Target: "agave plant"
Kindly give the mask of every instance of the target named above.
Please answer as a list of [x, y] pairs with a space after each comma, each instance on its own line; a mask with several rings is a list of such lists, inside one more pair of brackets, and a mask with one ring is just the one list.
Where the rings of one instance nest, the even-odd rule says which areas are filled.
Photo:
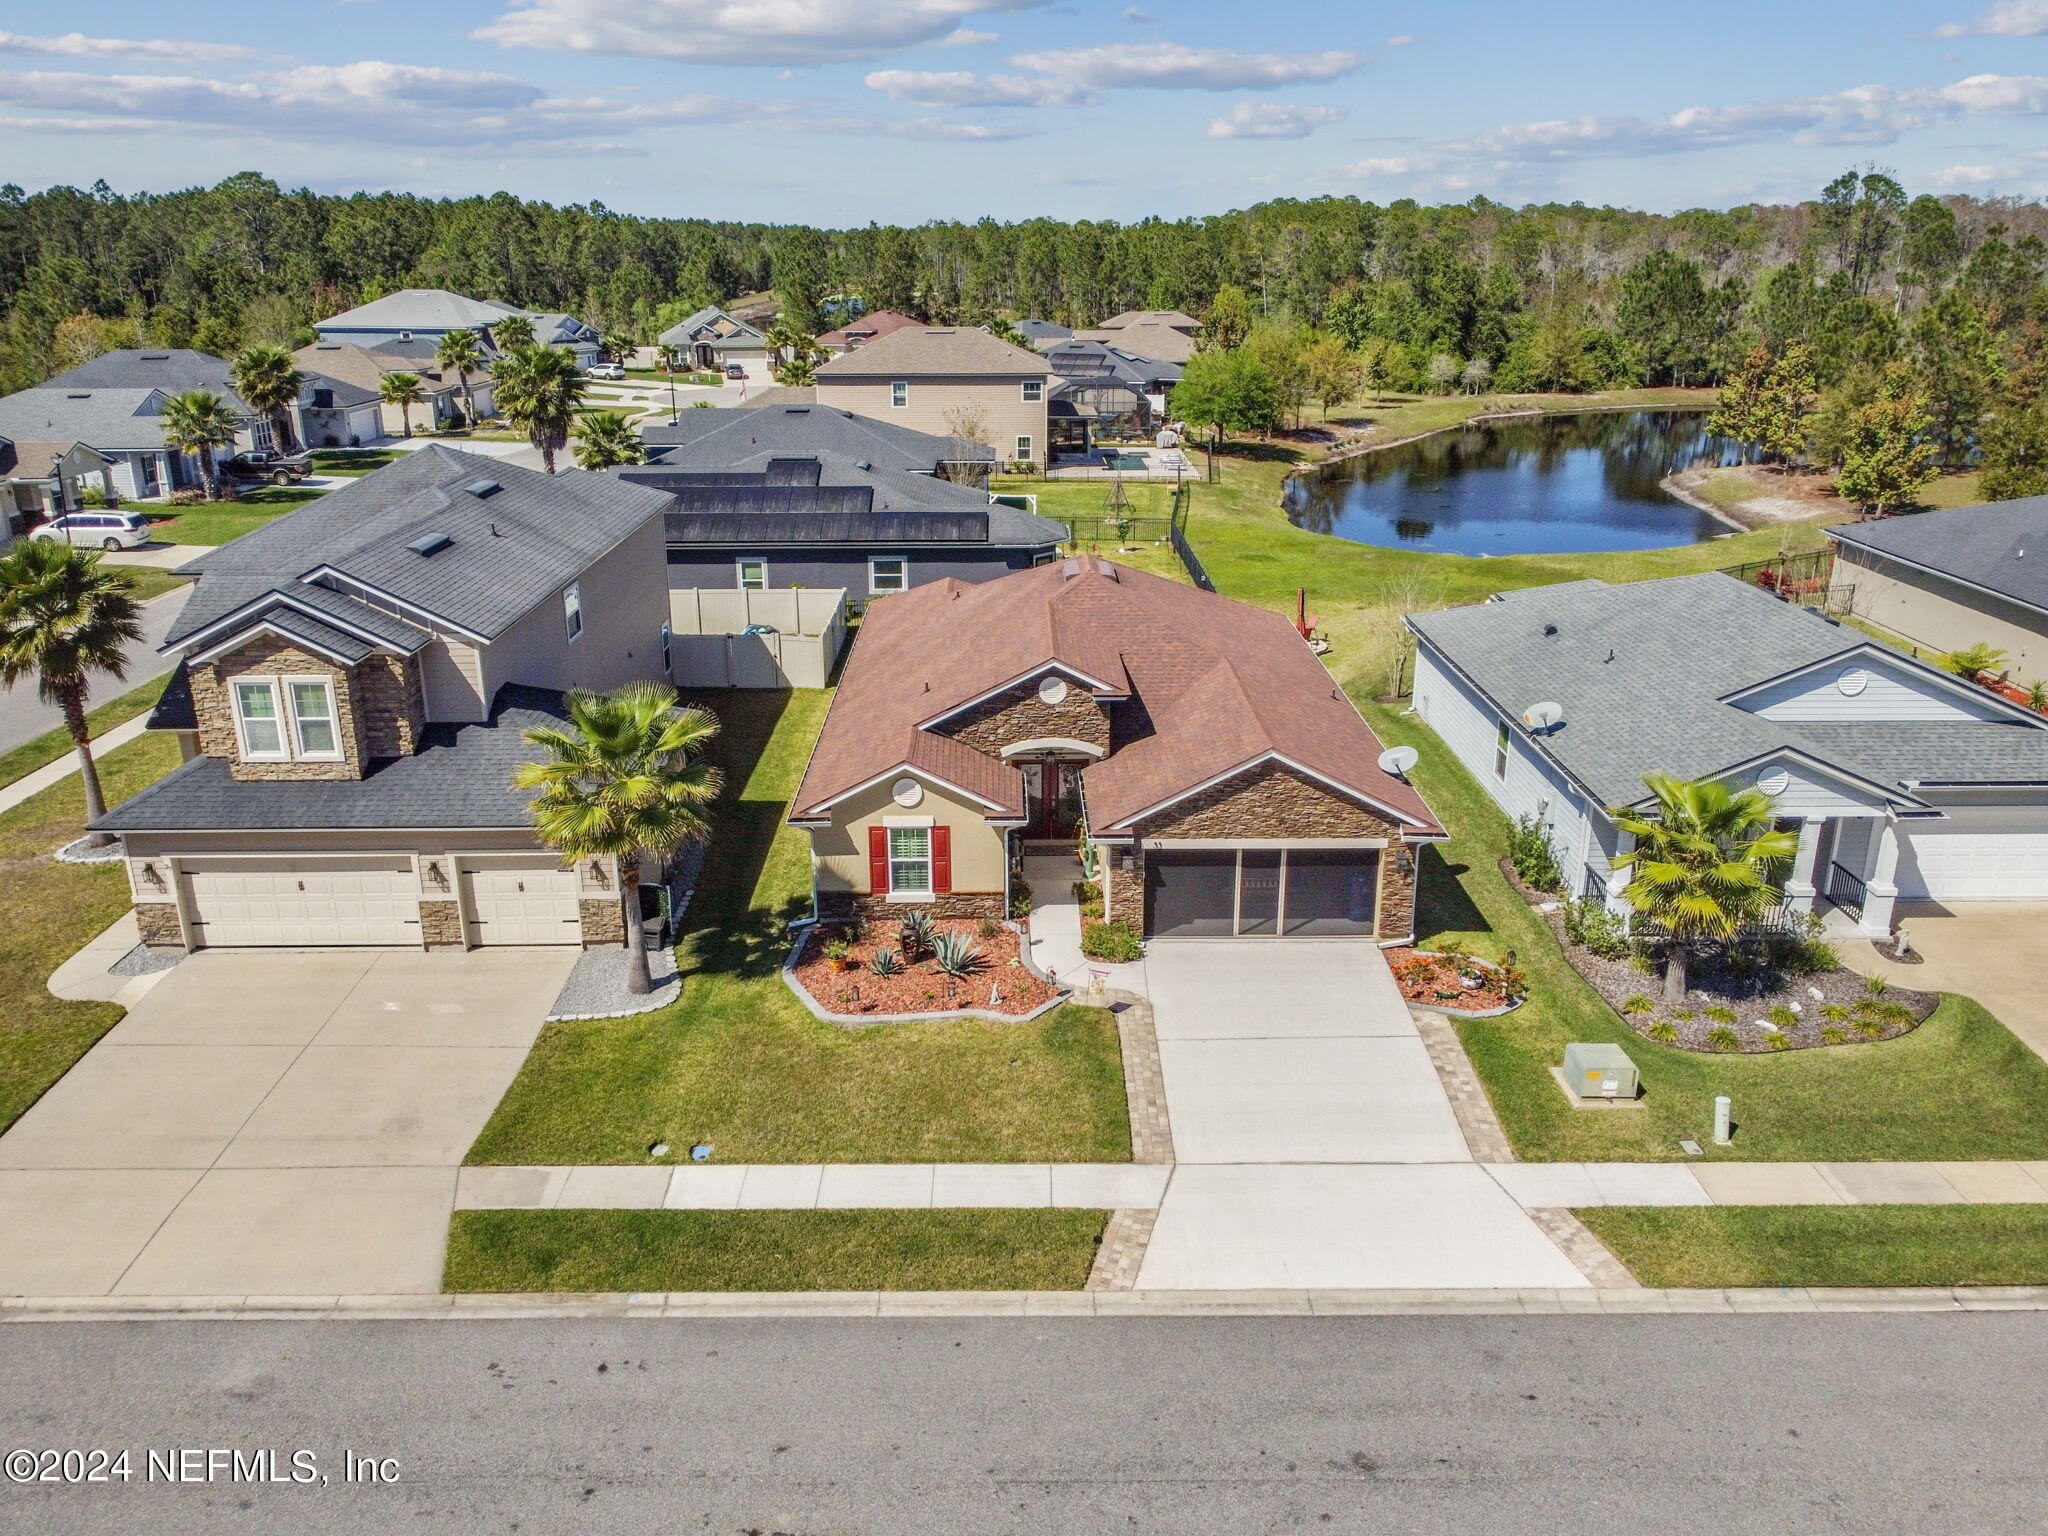
[[869, 962], [870, 971], [878, 977], [885, 978], [901, 974], [906, 968], [901, 956], [895, 950], [879, 949], [874, 953]]
[[905, 956], [915, 956], [934, 952], [936, 933], [935, 926], [929, 914], [922, 911], [913, 911], [902, 920], [900, 931], [901, 945]]
[[963, 979], [973, 976], [987, 967], [987, 961], [979, 947], [964, 934], [950, 932], [938, 935], [934, 944], [935, 961], [940, 970], [953, 979]]

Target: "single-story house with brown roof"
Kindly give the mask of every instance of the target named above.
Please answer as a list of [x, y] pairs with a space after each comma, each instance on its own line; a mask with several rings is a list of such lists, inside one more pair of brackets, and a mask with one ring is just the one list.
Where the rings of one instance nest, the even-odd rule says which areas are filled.
[[814, 343], [821, 350], [835, 354], [848, 352], [868, 342], [905, 328], [922, 326], [924, 322], [895, 311], [877, 309], [818, 336]]
[[1446, 835], [1415, 787], [1381, 765], [1382, 744], [1284, 616], [1094, 557], [1079, 557], [976, 585], [943, 579], [871, 606], [789, 817], [812, 838], [815, 902], [820, 918], [1005, 915], [1022, 853], [1094, 846], [1106, 875], [1106, 915], [1153, 937], [1369, 937], [1386, 945], [1412, 938], [1418, 846]]

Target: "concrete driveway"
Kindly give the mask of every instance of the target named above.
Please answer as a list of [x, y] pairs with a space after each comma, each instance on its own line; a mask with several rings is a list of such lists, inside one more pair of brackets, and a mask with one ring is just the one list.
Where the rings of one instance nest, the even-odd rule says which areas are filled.
[[2048, 964], [2048, 904], [1900, 902], [1896, 921], [1907, 929], [1912, 947], [1925, 958], [1922, 964], [1899, 965], [1866, 939], [1835, 939], [1845, 964], [1865, 974], [1882, 974], [1900, 986], [1929, 991], [1955, 991], [1975, 998], [2039, 1055], [2048, 1058], [2048, 990], [2041, 979]]
[[0, 1294], [253, 1295], [437, 1292], [458, 1164], [519, 1068], [577, 954], [572, 951], [504, 949], [445, 955], [408, 951], [209, 951], [193, 956], [141, 998], [131, 1013], [0, 1139]]
[[1177, 1158], [1137, 1280], [1146, 1289], [1579, 1287], [1590, 1281], [1475, 1161], [1419, 1033], [1377, 947], [1365, 942], [1155, 942], [1145, 961]]

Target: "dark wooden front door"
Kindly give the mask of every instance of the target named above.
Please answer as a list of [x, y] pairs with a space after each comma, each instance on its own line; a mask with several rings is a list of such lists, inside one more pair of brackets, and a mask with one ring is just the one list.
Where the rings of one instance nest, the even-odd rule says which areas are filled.
[[1025, 839], [1036, 841], [1062, 841], [1077, 838], [1080, 828], [1080, 775], [1086, 763], [1073, 760], [1043, 759], [1026, 761], [1020, 765], [1025, 779], [1029, 820], [1025, 829]]

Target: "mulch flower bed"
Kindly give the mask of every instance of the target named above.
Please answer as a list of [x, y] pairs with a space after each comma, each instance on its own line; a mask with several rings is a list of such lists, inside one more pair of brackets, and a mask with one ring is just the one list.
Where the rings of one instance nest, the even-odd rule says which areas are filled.
[[1863, 975], [1839, 966], [1802, 974], [1743, 963], [1740, 949], [1696, 951], [1690, 970], [1688, 996], [1677, 1005], [1663, 1002], [1661, 964], [1646, 972], [1629, 956], [1605, 957], [1567, 939], [1562, 910], [1539, 911], [1562, 898], [1525, 886], [1509, 872], [1510, 883], [1546, 920], [1570, 963], [1637, 1032], [1660, 1044], [1712, 1053], [1764, 1053], [1894, 1039], [1917, 1028], [1938, 1005], [1938, 995], [1880, 984], [1875, 992]]
[[[1020, 959], [1020, 933], [1006, 925], [995, 925], [994, 934], [985, 936], [979, 919], [949, 919], [934, 923], [935, 932], [963, 934], [976, 946], [985, 964], [976, 974], [956, 980], [941, 971], [932, 955], [906, 956], [898, 924], [872, 921], [858, 927], [821, 925], [807, 932], [793, 970], [794, 979], [827, 1011], [841, 1015], [935, 1013], [973, 1009], [1023, 1017], [1060, 994], [1061, 989], [1029, 972]], [[908, 963], [903, 971], [884, 977], [873, 971], [873, 958], [878, 950], [889, 950]], [[837, 937], [850, 943], [846, 969], [838, 970], [824, 955], [824, 945]]]
[[1477, 1012], [1500, 1011], [1521, 995], [1520, 989], [1511, 985], [1501, 966], [1469, 956], [1445, 955], [1398, 946], [1384, 951], [1396, 982], [1406, 1000], [1431, 1007]]

